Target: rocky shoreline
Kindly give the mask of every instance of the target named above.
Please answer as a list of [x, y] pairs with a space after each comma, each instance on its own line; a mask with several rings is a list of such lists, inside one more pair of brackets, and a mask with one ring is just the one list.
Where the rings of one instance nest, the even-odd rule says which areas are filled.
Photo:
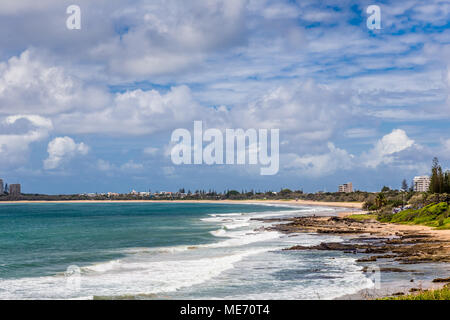
[[[279, 221], [280, 223], [267, 228], [267, 230], [275, 230], [286, 234], [301, 233], [307, 233], [335, 235], [341, 236], [344, 240], [343, 242], [323, 242], [318, 245], [310, 246], [296, 245], [284, 250], [319, 250], [340, 251], [346, 254], [358, 254], [356, 261], [360, 265], [363, 272], [370, 272], [369, 265], [381, 263], [380, 273], [398, 273], [409, 272], [424, 273], [423, 264], [430, 263], [442, 265], [446, 271], [450, 260], [450, 240], [446, 232], [439, 233], [429, 228], [381, 223], [375, 220], [355, 220], [350, 218], [330, 216], [309, 216], [272, 220], [265, 220], [273, 222]], [[440, 278], [436, 278], [429, 283], [445, 284], [450, 282], [449, 274]], [[423, 288], [410, 287], [409, 292], [415, 292]], [[411, 265], [415, 270], [400, 267], [403, 265]], [[389, 294], [404, 294], [407, 292], [391, 292]], [[408, 280], [413, 283], [414, 279]]]

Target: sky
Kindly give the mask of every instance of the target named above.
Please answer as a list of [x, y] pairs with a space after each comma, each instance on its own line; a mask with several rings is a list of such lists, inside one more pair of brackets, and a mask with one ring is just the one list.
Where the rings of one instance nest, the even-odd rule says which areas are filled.
[[[179, 189], [256, 190], [302, 189], [306, 192], [336, 191], [339, 184], [351, 181], [357, 190], [378, 191], [383, 187], [400, 188], [402, 180], [429, 173], [433, 156], [437, 156], [444, 168], [450, 168], [450, 4], [446, 1], [360, 1], [338, 0], [323, 1], [265, 0], [155, 0], [151, 1], [111, 0], [2, 0], [0, 4], [0, 177], [7, 183], [21, 183], [24, 193], [62, 193], [152, 191], [175, 191]], [[176, 165], [171, 161], [172, 131], [181, 128], [193, 131], [194, 121], [202, 121], [206, 128], [229, 129], [280, 129], [279, 172], [275, 175], [260, 175], [259, 165]], [[74, 4], [80, 7], [81, 29], [67, 29], [67, 7]], [[367, 26], [369, 5], [379, 5], [381, 14], [381, 29], [370, 30]]]

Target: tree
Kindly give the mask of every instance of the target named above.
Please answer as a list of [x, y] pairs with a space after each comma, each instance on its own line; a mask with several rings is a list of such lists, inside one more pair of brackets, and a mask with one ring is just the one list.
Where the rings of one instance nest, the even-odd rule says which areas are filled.
[[281, 190], [280, 189], [280, 194], [284, 195], [288, 195], [292, 193], [292, 191], [290, 189], [286, 188]]
[[401, 189], [404, 191], [408, 191], [408, 184], [405, 178], [404, 180], [403, 178], [402, 185]]
[[385, 193], [379, 192], [381, 193], [378, 193], [375, 199], [375, 204], [378, 210], [382, 208], [386, 203], [386, 198], [384, 194]]
[[385, 186], [384, 186], [381, 191], [382, 192], [387, 192], [391, 190], [389, 187]]
[[230, 190], [226, 193], [226, 197], [229, 198], [234, 196], [238, 196], [241, 194], [238, 191], [234, 190]]
[[446, 171], [444, 175], [444, 190], [442, 190], [446, 193], [450, 193], [450, 171]]
[[409, 191], [412, 192], [414, 191], [414, 180], [412, 180], [409, 188]]
[[430, 184], [429, 191], [433, 193], [443, 193], [445, 188], [444, 183], [444, 175], [438, 159], [437, 157], [434, 157], [432, 161], [432, 166]]

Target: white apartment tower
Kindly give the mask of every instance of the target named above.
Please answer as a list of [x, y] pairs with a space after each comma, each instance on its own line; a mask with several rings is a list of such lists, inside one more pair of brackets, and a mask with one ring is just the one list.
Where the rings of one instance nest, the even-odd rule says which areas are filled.
[[413, 178], [414, 187], [414, 191], [419, 192], [426, 192], [429, 190], [430, 182], [430, 177], [428, 176], [417, 176]]

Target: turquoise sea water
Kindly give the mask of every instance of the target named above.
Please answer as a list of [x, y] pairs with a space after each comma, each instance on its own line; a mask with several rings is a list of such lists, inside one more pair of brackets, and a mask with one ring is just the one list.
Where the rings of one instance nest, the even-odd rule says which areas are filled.
[[149, 298], [190, 299], [203, 298], [282, 298], [287, 299], [310, 298], [331, 298], [366, 287], [371, 284], [355, 264], [355, 260], [340, 253], [289, 252], [281, 249], [297, 244], [309, 245], [327, 241], [340, 241], [340, 238], [306, 234], [291, 236], [263, 230], [269, 223], [254, 219], [287, 216], [296, 216], [324, 212], [329, 214], [332, 209], [322, 208], [235, 204], [151, 203], [118, 203], [72, 204], [51, 203], [47, 204], [0, 204], [0, 299], [55, 299], [90, 299], [94, 297], [118, 298], [122, 297]]

